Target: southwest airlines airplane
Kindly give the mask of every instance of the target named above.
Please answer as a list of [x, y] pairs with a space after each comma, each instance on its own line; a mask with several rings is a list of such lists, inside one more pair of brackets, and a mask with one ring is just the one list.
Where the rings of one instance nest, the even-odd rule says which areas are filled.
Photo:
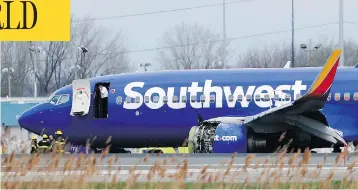
[[[74, 80], [72, 84], [59, 89], [50, 97], [48, 102], [37, 105], [23, 113], [18, 121], [22, 127], [39, 135], [44, 129], [47, 134], [54, 134], [59, 128], [71, 143], [83, 144], [89, 139], [93, 139], [92, 148], [103, 148], [106, 140], [110, 135], [112, 147], [121, 148], [162, 147], [180, 147], [186, 139], [191, 153], [237, 153], [273, 152], [285, 144], [289, 144], [290, 150], [331, 147], [337, 152], [351, 140], [356, 146], [358, 142], [358, 68], [338, 68], [339, 60], [342, 50], [334, 50], [324, 66], [320, 68], [273, 68], [214, 70], [187, 70], [118, 74], [86, 79]], [[108, 99], [100, 99], [98, 84], [108, 89]]]

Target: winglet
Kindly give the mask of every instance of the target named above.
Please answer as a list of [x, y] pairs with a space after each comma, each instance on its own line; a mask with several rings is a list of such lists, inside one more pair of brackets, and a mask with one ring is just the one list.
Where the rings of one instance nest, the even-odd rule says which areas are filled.
[[340, 49], [336, 49], [338, 50], [334, 50], [323, 67], [321, 71], [316, 78], [307, 92], [305, 96], [316, 97], [320, 97], [326, 94], [330, 91], [332, 84], [334, 80], [338, 65], [339, 65], [339, 61], [342, 50]]

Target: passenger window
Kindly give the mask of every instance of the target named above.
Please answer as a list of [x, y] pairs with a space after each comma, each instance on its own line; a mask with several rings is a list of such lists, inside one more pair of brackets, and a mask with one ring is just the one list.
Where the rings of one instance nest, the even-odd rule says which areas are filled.
[[350, 93], [345, 93], [344, 95], [344, 99], [345, 101], [349, 101], [350, 99]]
[[264, 97], [264, 101], [269, 101], [270, 99], [270, 98], [269, 94], [265, 94]]
[[336, 100], [334, 101], [339, 101], [340, 99], [340, 93], [335, 93], [334, 99]]
[[149, 96], [145, 96], [145, 103], [149, 103]]
[[355, 101], [358, 101], [358, 92], [355, 92], [353, 98]]
[[163, 96], [163, 102], [165, 105], [168, 101], [168, 97], [167, 96]]
[[177, 96], [173, 96], [172, 101], [173, 103], [177, 103], [178, 101], [178, 97]]
[[239, 102], [241, 102], [243, 98], [243, 96], [242, 95], [238, 95], [237, 100]]
[[275, 94], [274, 97], [274, 101], [279, 101], [280, 97], [279, 98], [279, 94]]
[[205, 102], [205, 97], [206, 96], [202, 95], [201, 94], [200, 99], [201, 102]]
[[256, 95], [255, 97], [255, 101], [260, 101], [261, 98], [260, 95]]
[[191, 96], [191, 102], [194, 103], [196, 102], [196, 96]]
[[232, 102], [233, 100], [233, 95], [229, 95], [228, 98], [229, 102]]
[[186, 103], [186, 96], [182, 96], [182, 103]]
[[116, 99], [116, 104], [122, 104], [122, 100], [123, 101], [121, 96], [118, 96]]
[[57, 104], [61, 104], [65, 103], [69, 101], [69, 95], [67, 94], [63, 95], [62, 94]]
[[56, 95], [50, 100], [50, 104], [51, 103], [56, 105], [60, 97], [60, 95]]
[[153, 100], [154, 103], [158, 103], [159, 101], [159, 96], [155, 96], [154, 95]]
[[135, 98], [135, 102], [138, 103], [140, 102], [140, 97], [138, 96]]
[[215, 95], [210, 95], [210, 103], [214, 103], [215, 101]]
[[130, 97], [126, 97], [126, 101], [127, 103], [131, 103], [131, 98]]
[[251, 95], [247, 95], [246, 98], [247, 101], [250, 102], [252, 101], [252, 96]]

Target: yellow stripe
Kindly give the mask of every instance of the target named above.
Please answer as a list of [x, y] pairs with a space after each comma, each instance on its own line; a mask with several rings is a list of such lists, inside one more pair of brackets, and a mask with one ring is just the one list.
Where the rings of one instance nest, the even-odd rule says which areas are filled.
[[341, 49], [336, 49], [338, 50], [334, 50], [324, 66], [311, 89], [310, 93], [317, 89], [323, 81], [327, 76], [330, 71], [338, 59], [342, 51]]

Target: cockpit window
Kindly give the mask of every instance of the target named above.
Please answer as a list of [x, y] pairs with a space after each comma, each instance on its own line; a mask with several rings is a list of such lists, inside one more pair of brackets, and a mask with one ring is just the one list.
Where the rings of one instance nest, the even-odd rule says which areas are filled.
[[60, 95], [56, 95], [52, 97], [50, 101], [50, 103], [51, 103], [56, 105], [60, 97]]
[[58, 104], [62, 104], [68, 102], [70, 97], [68, 94], [64, 94], [63, 96], [62, 94], [58, 102], [56, 103]]
[[70, 98], [69, 94], [56, 94], [58, 95], [53, 95], [51, 99], [50, 98], [49, 102], [55, 105], [63, 104], [64, 103], [68, 102]]

